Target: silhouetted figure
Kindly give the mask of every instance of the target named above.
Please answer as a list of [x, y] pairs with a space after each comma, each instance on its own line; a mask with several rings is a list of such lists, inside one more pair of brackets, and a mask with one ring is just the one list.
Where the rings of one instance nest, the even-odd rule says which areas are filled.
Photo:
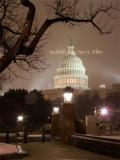
[[8, 127], [6, 130], [6, 143], [9, 143], [10, 139], [10, 134], [9, 136], [10, 132]]
[[28, 141], [28, 135], [27, 126], [24, 126], [24, 143], [27, 143]]
[[45, 142], [46, 138], [45, 140], [45, 133], [46, 127], [45, 123], [42, 127], [42, 142]]

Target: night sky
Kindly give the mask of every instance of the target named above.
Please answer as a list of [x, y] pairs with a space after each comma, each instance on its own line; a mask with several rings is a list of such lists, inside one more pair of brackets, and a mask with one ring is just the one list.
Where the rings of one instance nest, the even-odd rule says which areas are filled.
[[[10, 83], [6, 85], [5, 85], [4, 89], [6, 90], [10, 87], [11, 88], [25, 88], [29, 90], [36, 89], [34, 88], [41, 89], [39, 90], [44, 89], [53, 88], [53, 76], [55, 75], [57, 66], [61, 61], [63, 57], [63, 55], [51, 55], [50, 52], [59, 49], [67, 49], [68, 43], [69, 45], [69, 40], [72, 39], [74, 45], [77, 51], [95, 50], [96, 49], [101, 51], [103, 53], [100, 55], [86, 55], [88, 54], [79, 55], [81, 58], [87, 70], [87, 73], [89, 77], [89, 87], [91, 88], [95, 88], [100, 84], [105, 84], [109, 87], [112, 83], [116, 83], [120, 82], [120, 19], [116, 19], [118, 20], [111, 20], [110, 25], [114, 26], [113, 27], [113, 30], [111, 34], [102, 35], [90, 24], [83, 24], [80, 26], [76, 26], [72, 27], [68, 25], [62, 24], [54, 24], [56, 25], [50, 27], [47, 32], [47, 39], [45, 42], [44, 49], [43, 53], [46, 55], [47, 59], [47, 63], [50, 65], [44, 72], [31, 74], [30, 77], [25, 77], [26, 73], [22, 72], [24, 71], [18, 71], [27, 79], [17, 79]], [[47, 10], [44, 2], [41, 4], [39, 0], [33, 0], [34, 4], [36, 5], [37, 11], [38, 23], [40, 20], [40, 24], [47, 16]], [[103, 18], [99, 19], [103, 21]]]

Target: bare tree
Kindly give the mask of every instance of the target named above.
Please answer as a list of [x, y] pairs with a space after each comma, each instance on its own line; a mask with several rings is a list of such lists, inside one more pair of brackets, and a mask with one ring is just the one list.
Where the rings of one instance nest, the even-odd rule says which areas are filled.
[[[0, 3], [0, 45], [1, 49], [0, 64], [0, 73], [2, 72], [13, 62], [20, 66], [21, 67], [26, 68], [33, 67], [37, 68], [38, 66], [35, 67], [33, 62], [36, 62], [36, 54], [37, 56], [42, 55], [37, 52], [37, 53], [34, 52], [36, 47], [37, 47], [39, 42], [43, 37], [48, 28], [54, 24], [59, 23], [67, 23], [72, 25], [86, 23], [90, 23], [102, 34], [111, 32], [111, 28], [107, 29], [106, 28], [107, 23], [103, 24], [99, 23], [100, 22], [96, 19], [98, 18], [100, 14], [104, 14], [111, 18], [115, 18], [113, 13], [114, 9], [115, 11], [119, 11], [119, 3], [114, 3], [104, 4], [104, 6], [101, 2], [99, 5], [95, 6], [94, 3], [90, 3], [87, 9], [83, 9], [81, 6], [80, 0], [53, 0], [50, 5], [48, 5], [50, 13], [50, 18], [46, 19], [38, 28], [33, 30], [34, 26], [35, 14], [36, 10], [35, 6], [31, 1], [27, 0], [1, 0]], [[26, 9], [24, 13], [26, 13], [26, 17], [22, 17], [22, 21], [18, 23], [19, 19], [19, 12], [15, 10], [21, 7]], [[41, 60], [41, 64], [40, 68], [44, 67], [44, 60]], [[25, 63], [24, 65], [22, 64]]]

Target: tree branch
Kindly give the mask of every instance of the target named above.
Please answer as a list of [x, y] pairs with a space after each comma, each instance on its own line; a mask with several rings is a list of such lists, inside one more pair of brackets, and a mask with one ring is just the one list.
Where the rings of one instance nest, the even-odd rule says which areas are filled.
[[3, 29], [8, 31], [12, 33], [13, 34], [18, 35], [22, 35], [22, 33], [20, 32], [15, 31], [10, 28], [7, 26], [1, 26]]
[[[8, 50], [8, 53], [3, 55], [4, 56], [0, 58], [0, 73], [6, 68], [8, 67], [11, 62], [15, 60], [15, 58], [19, 55], [23, 55], [27, 57], [28, 55], [28, 57], [34, 53], [35, 49], [39, 42], [39, 41], [51, 25], [58, 23], [75, 23], [73, 24], [80, 23], [90, 23], [102, 34], [109, 33], [111, 32], [104, 32], [104, 28], [101, 28], [95, 21], [96, 17], [102, 12], [106, 13], [106, 14], [110, 15], [108, 12], [112, 9], [120, 10], [118, 7], [114, 8], [113, 6], [106, 7], [100, 6], [100, 8], [96, 8], [98, 9], [93, 11], [93, 10], [94, 9], [90, 8], [90, 12], [89, 15], [85, 16], [80, 16], [78, 5], [78, 0], [71, 1], [67, 0], [56, 0], [55, 3], [56, 6], [53, 5], [54, 13], [54, 18], [48, 19], [46, 19], [40, 27], [37, 33], [31, 38], [32, 28], [35, 15], [35, 7], [32, 2], [31, 2], [28, 0], [21, 0], [21, 3], [23, 6], [28, 8], [28, 11], [24, 25], [23, 25], [21, 33], [14, 31], [8, 27], [6, 26], [4, 26], [4, 30], [5, 29], [17, 36], [19, 35], [16, 42], [13, 47]], [[94, 7], [92, 5], [89, 7]]]
[[26, 22], [24, 26], [23, 27], [22, 34], [19, 39], [18, 39], [16, 43], [8, 52], [7, 57], [6, 55], [2, 55], [4, 56], [0, 58], [0, 74], [6, 67], [7, 69], [7, 65], [8, 67], [10, 63], [14, 60], [16, 56], [19, 52], [21, 48], [21, 47], [24, 43], [25, 42], [26, 42], [29, 37], [29, 35], [30, 35], [33, 22], [34, 21], [35, 9], [34, 5], [28, 0], [21, 0], [22, 5], [24, 5], [24, 6], [29, 8], [29, 10], [26, 18]]

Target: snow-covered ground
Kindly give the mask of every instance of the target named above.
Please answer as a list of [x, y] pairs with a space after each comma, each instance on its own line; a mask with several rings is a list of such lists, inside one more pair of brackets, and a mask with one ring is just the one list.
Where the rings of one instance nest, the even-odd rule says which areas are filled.
[[21, 154], [25, 153], [19, 145], [15, 145], [11, 144], [0, 143], [0, 155], [4, 155], [13, 154], [18, 154], [23, 153]]

